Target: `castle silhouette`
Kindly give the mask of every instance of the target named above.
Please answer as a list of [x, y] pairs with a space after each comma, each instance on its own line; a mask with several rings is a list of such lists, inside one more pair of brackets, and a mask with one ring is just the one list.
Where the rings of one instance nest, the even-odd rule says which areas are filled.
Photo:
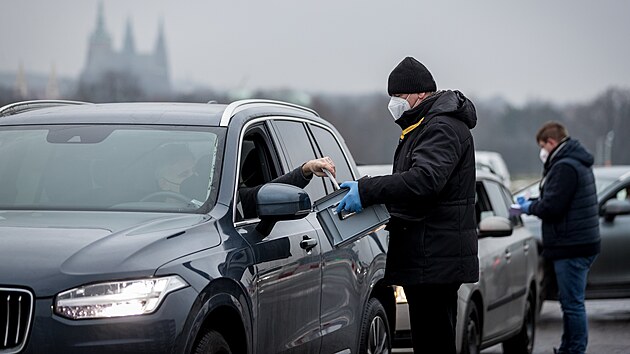
[[125, 36], [122, 49], [118, 52], [113, 48], [111, 37], [106, 29], [102, 1], [98, 8], [96, 27], [90, 37], [86, 61], [79, 78], [79, 85], [85, 87], [103, 82], [107, 75], [117, 75], [131, 81], [148, 96], [159, 96], [168, 95], [171, 91], [171, 85], [169, 77], [168, 62], [162, 20], [159, 24], [158, 35], [153, 51], [148, 53], [139, 53], [136, 49], [130, 20], [127, 21]]

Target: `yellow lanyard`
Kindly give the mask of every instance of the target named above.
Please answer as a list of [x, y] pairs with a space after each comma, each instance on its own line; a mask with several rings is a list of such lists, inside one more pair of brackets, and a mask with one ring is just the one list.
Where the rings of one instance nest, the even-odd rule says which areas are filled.
[[425, 117], [423, 117], [419, 122], [410, 126], [403, 130], [401, 135], [400, 138], [401, 140], [404, 139], [405, 135], [412, 131], [420, 125], [423, 121]]

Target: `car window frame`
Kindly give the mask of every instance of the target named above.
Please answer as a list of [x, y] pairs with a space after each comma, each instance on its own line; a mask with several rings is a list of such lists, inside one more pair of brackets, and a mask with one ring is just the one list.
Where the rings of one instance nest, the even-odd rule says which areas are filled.
[[238, 227], [246, 225], [255, 224], [260, 222], [260, 218], [252, 218], [241, 220], [237, 220], [238, 211], [237, 206], [239, 184], [239, 180], [241, 172], [241, 164], [243, 141], [248, 133], [253, 129], [261, 128], [266, 135], [262, 137], [265, 141], [268, 152], [271, 158], [270, 167], [272, 162], [276, 172], [276, 176], [283, 171], [283, 160], [279, 153], [280, 149], [276, 145], [276, 140], [274, 139], [272, 130], [269, 124], [270, 117], [261, 117], [259, 118], [255, 118], [245, 123], [240, 130], [238, 142], [236, 168], [233, 194], [232, 195], [232, 221], [234, 226]]
[[[293, 164], [300, 164], [312, 159], [318, 158], [313, 139], [306, 125], [306, 121], [291, 119], [293, 117], [279, 116], [275, 116], [270, 121], [270, 125], [274, 131], [277, 143], [285, 156], [284, 173], [288, 173], [299, 166]], [[308, 154], [307, 159], [300, 159], [300, 161], [294, 161], [290, 153], [291, 148], [283, 136], [282, 129], [279, 127], [278, 122], [287, 122], [295, 124], [299, 124], [302, 128], [307, 140], [306, 144], [310, 145], [310, 150], [312, 154]], [[309, 195], [311, 202], [323, 197], [328, 194], [324, 181], [311, 181], [304, 189]], [[314, 189], [318, 189], [317, 193], [312, 193]]]
[[[356, 176], [352, 168], [352, 164], [351, 164], [345, 151], [340, 141], [332, 130], [322, 126], [310, 123], [306, 123], [307, 130], [308, 130], [312, 137], [314, 146], [319, 157], [324, 157], [324, 153], [316, 139], [311, 125], [315, 127], [320, 128], [332, 136], [339, 150], [344, 158], [344, 164], [347, 168], [350, 173], [350, 177], [354, 180], [356, 180]], [[331, 181], [325, 179], [324, 184], [328, 194], [334, 192], [334, 187]], [[336, 167], [341, 165], [340, 161], [333, 161]], [[339, 182], [344, 182], [342, 181], [336, 181]], [[330, 189], [330, 192], [327, 191]]]
[[626, 179], [626, 180], [614, 182], [609, 185], [605, 190], [605, 193], [602, 193], [601, 198], [599, 202], [600, 208], [607, 202], [612, 199], [616, 199], [618, 194], [624, 189], [630, 187], [630, 179]]

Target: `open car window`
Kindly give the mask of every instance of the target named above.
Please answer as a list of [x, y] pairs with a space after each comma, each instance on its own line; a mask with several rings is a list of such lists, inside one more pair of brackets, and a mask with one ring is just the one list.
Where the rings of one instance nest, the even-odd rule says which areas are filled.
[[236, 198], [236, 214], [235, 218], [237, 222], [250, 219], [257, 219], [257, 215], [255, 201], [255, 194], [256, 188], [278, 177], [280, 170], [276, 150], [272, 143], [267, 129], [264, 124], [257, 124], [247, 130], [242, 141], [238, 181], [238, 192]]

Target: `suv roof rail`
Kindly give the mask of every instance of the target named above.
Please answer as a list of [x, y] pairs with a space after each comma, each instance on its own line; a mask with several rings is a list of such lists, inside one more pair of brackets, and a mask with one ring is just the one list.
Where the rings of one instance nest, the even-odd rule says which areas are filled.
[[59, 106], [93, 104], [88, 102], [65, 100], [32, 100], [26, 101], [18, 102], [6, 105], [0, 108], [0, 117], [4, 117], [33, 110], [39, 109]]
[[232, 116], [241, 111], [253, 105], [268, 105], [288, 107], [299, 109], [306, 112], [313, 114], [319, 117], [318, 113], [312, 109], [299, 105], [281, 101], [270, 100], [260, 99], [249, 99], [245, 100], [241, 100], [233, 102], [228, 105], [224, 111], [219, 126], [227, 126], [229, 123]]

